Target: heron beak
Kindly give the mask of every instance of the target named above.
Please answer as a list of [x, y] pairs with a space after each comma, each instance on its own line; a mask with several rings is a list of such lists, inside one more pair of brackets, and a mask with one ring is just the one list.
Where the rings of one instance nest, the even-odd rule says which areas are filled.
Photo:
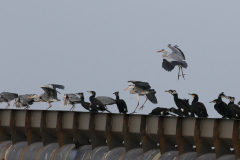
[[33, 97], [34, 96], [31, 96], [27, 97], [27, 99], [29, 99]]
[[122, 91], [126, 91], [129, 87], [127, 87], [127, 88]]
[[163, 52], [161, 51], [155, 51], [158, 52]]

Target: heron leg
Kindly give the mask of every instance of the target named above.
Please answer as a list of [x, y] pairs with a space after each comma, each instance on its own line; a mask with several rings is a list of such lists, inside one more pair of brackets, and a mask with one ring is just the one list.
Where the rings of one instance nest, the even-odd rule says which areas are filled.
[[148, 99], [145, 95], [144, 96], [146, 99], [144, 103], [143, 104], [139, 109], [140, 111], [142, 109], [143, 110], [144, 105]]
[[7, 101], [8, 104], [5, 109], [8, 109], [10, 105], [9, 101], [8, 103]]
[[137, 95], [138, 99], [138, 103], [136, 108], [135, 109], [132, 113], [133, 115], [133, 113], [137, 113], [136, 110], [139, 105], [139, 95]]
[[50, 105], [49, 106], [46, 110], [47, 110], [53, 106], [48, 102], [46, 102]]
[[180, 73], [180, 66], [178, 64], [179, 69], [178, 76], [178, 81], [180, 76], [181, 76]]
[[183, 70], [181, 65], [182, 75], [185, 81], [184, 75], [186, 74], [183, 74]]

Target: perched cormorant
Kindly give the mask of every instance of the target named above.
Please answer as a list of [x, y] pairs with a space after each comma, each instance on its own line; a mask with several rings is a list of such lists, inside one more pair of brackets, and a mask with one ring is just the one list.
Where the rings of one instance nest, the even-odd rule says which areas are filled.
[[227, 116], [225, 115], [227, 115], [225, 110], [222, 109], [218, 103], [217, 105], [217, 100], [219, 99], [216, 99], [208, 103], [215, 103], [214, 107], [217, 112], [221, 115], [222, 115], [222, 118], [226, 118]]
[[175, 107], [171, 107], [170, 109], [169, 107], [169, 112], [171, 112], [181, 117], [184, 117], [185, 116], [181, 110], [179, 109], [173, 108]]
[[87, 110], [93, 113], [97, 113], [98, 111], [97, 107], [95, 106], [97, 105], [91, 104], [91, 105], [90, 107], [90, 103], [84, 101], [84, 93], [75, 93], [80, 96], [81, 100], [81, 102], [80, 102], [82, 106], [83, 107]]
[[208, 117], [208, 114], [206, 108], [203, 103], [199, 102], [198, 103], [199, 98], [197, 94], [191, 94], [189, 92], [189, 96], [190, 95], [193, 97], [192, 106], [191, 104], [192, 110], [198, 117]]
[[221, 116], [222, 114], [224, 119], [225, 118], [227, 117], [230, 118], [231, 116], [230, 117], [231, 112], [228, 107], [228, 106], [224, 101], [223, 103], [222, 98], [224, 98], [227, 96], [223, 93], [225, 92], [221, 92], [218, 96], [217, 101], [216, 99], [216, 104], [221, 112]]
[[112, 93], [116, 95], [116, 101], [115, 99], [119, 112], [120, 113], [124, 113], [124, 114], [128, 112], [127, 106], [124, 100], [123, 99], [119, 99], [119, 92], [113, 92], [115, 93]]
[[148, 114], [150, 115], [169, 115], [170, 109], [169, 108], [165, 108], [157, 107], [153, 109], [151, 113]]
[[234, 104], [235, 98], [230, 96], [226, 96], [227, 100], [228, 98], [230, 102], [228, 103], [228, 107], [231, 112], [231, 115], [230, 113], [229, 118], [233, 118], [240, 119], [240, 109], [238, 105]]
[[93, 94], [89, 97], [90, 103], [91, 101], [90, 107], [92, 104], [96, 105], [98, 110], [102, 111], [106, 111], [110, 113], [112, 113], [108, 110], [107, 110], [102, 102], [96, 98], [95, 99], [96, 93], [95, 91], [87, 91], [91, 94]]
[[169, 90], [164, 92], [168, 92], [174, 96], [174, 100], [176, 105], [180, 110], [183, 114], [183, 116], [188, 116], [186, 117], [193, 116], [194, 116], [191, 111], [189, 107], [188, 100], [184, 99], [179, 99], [178, 97], [178, 93], [174, 90]]

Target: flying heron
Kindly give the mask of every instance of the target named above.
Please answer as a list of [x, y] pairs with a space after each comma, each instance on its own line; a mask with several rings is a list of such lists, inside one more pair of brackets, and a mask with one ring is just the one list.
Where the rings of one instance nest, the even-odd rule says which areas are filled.
[[[159, 51], [156, 52], [161, 52], [163, 53], [162, 58], [163, 56], [162, 69], [163, 67], [166, 71], [170, 71], [169, 72], [173, 70], [176, 65], [179, 67], [178, 78], [179, 80], [179, 76], [183, 76], [183, 77], [185, 80], [182, 68], [187, 68], [188, 66], [185, 60], [185, 56], [183, 52], [179, 49], [177, 45], [173, 46], [170, 45], [172, 44], [168, 44], [168, 46], [172, 51], [172, 53], [168, 54], [170, 52], [168, 52], [163, 49]], [[182, 75], [180, 75], [180, 70], [182, 71]]]
[[123, 99], [119, 99], [119, 92], [114, 92], [113, 94], [117, 95], [116, 96], [116, 103], [120, 114], [121, 113], [126, 114], [128, 111], [126, 103]]
[[101, 101], [96, 98], [95, 99], [96, 93], [95, 91], [87, 91], [91, 94], [93, 94], [89, 97], [90, 103], [91, 101], [90, 106], [92, 105], [92, 104], [97, 106], [98, 110], [103, 111], [108, 111], [110, 114], [110, 110], [109, 112], [105, 107], [105, 106]]
[[[24, 95], [19, 95], [18, 98], [16, 98], [15, 97], [13, 106], [17, 107], [15, 108], [20, 108], [25, 107], [25, 109], [27, 109], [31, 107], [28, 105], [32, 105], [35, 101], [36, 99], [37, 101], [38, 97], [36, 94], [26, 94]], [[32, 96], [32, 98], [27, 98], [31, 96]]]
[[68, 106], [70, 104], [72, 105], [72, 109], [71, 107], [70, 111], [73, 111], [75, 107], [75, 104], [81, 103], [81, 99], [77, 96], [76, 95], [71, 93], [72, 94], [64, 94], [63, 97], [63, 104], [61, 105], [66, 106]]
[[146, 99], [142, 106], [141, 106], [139, 110], [143, 108], [144, 106], [144, 105], [148, 99], [154, 104], [157, 104], [157, 100], [156, 95], [155, 97], [156, 92], [153, 88], [152, 90], [151, 87], [148, 82], [134, 81], [132, 80], [127, 82], [135, 84], [133, 85], [129, 85], [124, 91], [128, 89], [131, 89], [129, 90], [130, 94], [137, 94], [138, 102], [137, 107], [135, 109], [132, 113], [137, 113], [135, 112], [137, 108], [139, 105], [139, 96], [144, 96]]
[[[60, 92], [57, 91], [56, 88], [62, 89], [66, 88], [62, 85], [54, 84], [50, 84], [46, 85], [40, 87], [44, 90], [44, 93], [39, 96], [39, 99], [35, 102], [46, 102], [50, 105], [49, 106], [46, 110], [47, 110], [53, 106], [49, 103], [60, 101], [57, 97], [57, 93], [61, 94], [60, 93]], [[31, 98], [34, 96], [31, 96], [27, 98]]]
[[191, 106], [194, 113], [199, 117], [208, 117], [208, 114], [206, 108], [204, 104], [200, 102], [198, 102], [199, 98], [198, 95], [193, 93], [194, 94], [190, 94], [189, 92], [189, 96], [190, 95], [193, 97], [192, 106]]
[[14, 93], [6, 92], [2, 92], [0, 95], [0, 103], [3, 102], [9, 103], [8, 104], [5, 109], [8, 109], [10, 105], [10, 103], [9, 102], [14, 99], [18, 97], [18, 94]]
[[93, 104], [92, 103], [90, 107], [90, 103], [84, 101], [84, 93], [80, 92], [81, 93], [75, 93], [80, 96], [81, 100], [81, 102], [80, 102], [82, 106], [83, 107], [87, 110], [93, 113], [97, 113], [98, 111], [97, 106]]

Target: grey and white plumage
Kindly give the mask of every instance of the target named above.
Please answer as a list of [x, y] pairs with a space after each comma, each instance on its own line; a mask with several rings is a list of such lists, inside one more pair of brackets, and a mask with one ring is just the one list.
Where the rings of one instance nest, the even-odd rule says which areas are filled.
[[[173, 46], [172, 47], [170, 43], [169, 45], [167, 46], [171, 49], [172, 53], [168, 54], [170, 52], [168, 52], [163, 49], [161, 51], [157, 51], [157, 52], [161, 52], [163, 53], [162, 58], [163, 56], [162, 68], [166, 69], [165, 70], [170, 72], [171, 71], [175, 68], [176, 64], [179, 68], [179, 73], [181, 68], [181, 71], [183, 67], [184, 68], [187, 68], [188, 66], [185, 60], [185, 56], [183, 52], [181, 51], [177, 45]], [[184, 77], [183, 70], [182, 73], [183, 79]], [[178, 72], [178, 79], [180, 75], [179, 74]]]
[[107, 106], [107, 105], [111, 105], [116, 104], [116, 102], [113, 98], [105, 96], [99, 96], [95, 98], [99, 100], [100, 100], [105, 107], [107, 109], [108, 109]]
[[0, 103], [4, 102], [8, 103], [8, 104], [5, 109], [9, 108], [10, 104], [9, 102], [13, 100], [18, 97], [18, 94], [17, 93], [3, 92], [0, 94]]
[[64, 94], [63, 97], [63, 104], [61, 105], [66, 106], [68, 106], [70, 104], [72, 105], [72, 109], [71, 107], [70, 111], [73, 111], [75, 107], [75, 104], [81, 103], [81, 99], [76, 95], [72, 93], [68, 94]]
[[[35, 101], [38, 96], [35, 94], [26, 94], [24, 95], [19, 95], [17, 99], [16, 97], [14, 100], [14, 105], [12, 106], [16, 106], [14, 107], [18, 108], [27, 107], [24, 109], [27, 109], [31, 107], [28, 105], [32, 105]], [[31, 96], [32, 96], [32, 98], [27, 98]]]
[[62, 85], [54, 84], [49, 84], [47, 85], [41, 86], [41, 87], [44, 91], [44, 93], [39, 96], [39, 100], [37, 101], [42, 102], [46, 102], [50, 105], [49, 106], [46, 110], [52, 107], [53, 106], [49, 103], [54, 102], [60, 101], [57, 96], [57, 93], [61, 93], [56, 90], [58, 87], [58, 89], [62, 89], [66, 88]]
[[148, 99], [154, 104], [158, 103], [157, 102], [157, 99], [155, 95], [156, 93], [157, 92], [153, 89], [151, 89], [151, 87], [148, 82], [146, 82], [130, 80], [130, 81], [127, 82], [135, 84], [133, 85], [129, 85], [124, 91], [128, 89], [131, 89], [129, 90], [130, 94], [137, 94], [138, 102], [137, 106], [134, 111], [133, 113], [137, 113], [135, 112], [137, 108], [139, 105], [139, 96], [144, 96], [146, 99], [144, 103], [143, 104], [140, 109], [141, 109], [145, 106], [144, 105]]

